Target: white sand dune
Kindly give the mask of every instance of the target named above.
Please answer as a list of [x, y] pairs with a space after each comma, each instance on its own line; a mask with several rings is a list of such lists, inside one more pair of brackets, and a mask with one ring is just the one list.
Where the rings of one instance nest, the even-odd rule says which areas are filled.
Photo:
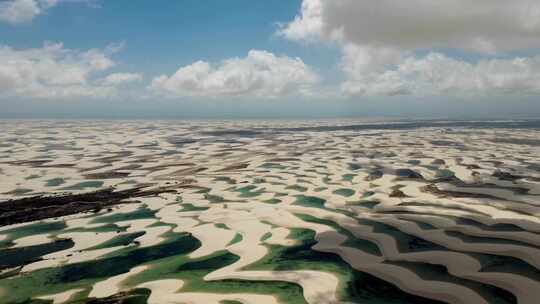
[[[51, 243], [55, 240], [71, 239], [74, 247], [46, 254], [23, 265], [21, 273], [12, 280], [30, 278], [39, 270], [96, 261], [138, 250], [156, 259], [145, 260], [125, 273], [100, 279], [82, 289], [70, 289], [54, 295], [28, 295], [63, 303], [90, 289], [89, 297], [104, 298], [138, 287], [152, 290], [148, 303], [219, 303], [225, 300], [247, 303], [278, 303], [278, 296], [246, 293], [216, 293], [182, 289], [188, 283], [178, 279], [165, 279], [140, 283], [140, 279], [168, 256], [156, 249], [179, 236], [188, 234], [200, 242], [200, 246], [178, 258], [183, 261], [202, 261], [226, 250], [240, 258], [236, 262], [210, 271], [203, 280], [281, 281], [300, 285], [307, 303], [342, 303], [347, 284], [344, 274], [313, 270], [301, 262], [286, 270], [260, 270], [257, 263], [276, 253], [271, 251], [275, 246], [292, 247], [301, 244], [293, 238], [297, 229], [312, 230], [316, 242], [309, 250], [336, 254], [353, 269], [374, 276], [398, 287], [401, 292], [448, 303], [489, 303], [497, 288], [512, 294], [520, 304], [535, 304], [540, 295], [537, 272], [540, 267], [540, 171], [537, 167], [540, 150], [534, 143], [540, 138], [539, 130], [445, 128], [436, 126], [409, 130], [336, 128], [336, 122], [152, 122], [94, 122], [62, 123], [35, 121], [5, 126], [0, 141], [8, 143], [7, 148], [1, 148], [0, 200], [23, 198], [39, 194], [78, 193], [110, 187], [120, 190], [145, 185], [150, 188], [167, 187], [177, 192], [135, 198], [97, 213], [79, 214], [46, 220], [41, 223], [65, 222], [66, 228], [52, 228], [48, 231], [35, 231], [36, 222], [0, 227], [0, 241], [11, 240], [9, 250]], [[98, 249], [94, 248], [118, 237], [141, 233], [130, 245]], [[9, 280], [0, 279], [0, 289], [5, 296]], [[303, 220], [297, 214], [307, 215], [317, 221]], [[117, 216], [126, 220], [108, 223]], [[331, 131], [319, 129], [325, 125], [335, 129]], [[301, 195], [305, 196], [302, 206], [297, 203]], [[44, 140], [51, 137], [48, 131], [60, 140]], [[152, 212], [141, 213], [143, 207]]]

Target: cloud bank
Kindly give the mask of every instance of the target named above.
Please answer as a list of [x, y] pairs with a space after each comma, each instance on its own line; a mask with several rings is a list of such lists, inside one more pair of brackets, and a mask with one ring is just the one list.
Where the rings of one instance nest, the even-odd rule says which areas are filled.
[[[297, 41], [337, 43], [343, 50], [342, 67], [346, 79], [342, 85], [343, 93], [350, 95], [380, 95], [469, 93], [486, 94], [497, 93], [514, 94], [538, 92], [540, 87], [538, 57], [512, 57], [513, 52], [540, 48], [540, 2], [533, 0], [474, 0], [442, 0], [438, 1], [424, 0], [395, 1], [391, 0], [304, 0], [299, 14], [295, 19], [281, 28], [279, 34], [289, 39]], [[468, 61], [450, 55], [457, 51], [475, 54], [483, 59]]]
[[153, 90], [175, 96], [201, 96], [205, 97], [238, 96], [274, 97], [298, 94], [307, 94], [310, 89], [318, 80], [317, 74], [299, 58], [292, 58], [285, 56], [277, 56], [267, 51], [251, 50], [245, 58], [233, 58], [225, 60], [215, 67], [204, 61], [199, 61], [179, 69], [171, 76], [164, 75], [154, 78], [151, 85]]
[[143, 80], [143, 75], [139, 73], [114, 73], [109, 75], [103, 79], [103, 83], [104, 83], [108, 85], [119, 85], [131, 83], [135, 82], [139, 82]]
[[113, 96], [117, 93], [115, 85], [135, 80], [143, 76], [119, 73], [106, 76], [104, 81], [95, 80], [96, 76], [104, 73], [115, 66], [115, 62], [111, 59], [112, 55], [120, 50], [122, 46], [112, 45], [104, 49], [92, 49], [84, 51], [68, 49], [64, 47], [62, 43], [46, 43], [40, 48], [18, 50], [7, 46], [0, 46], [0, 97], [13, 96], [25, 98], [35, 98], [56, 99], [80, 97], [101, 98]]

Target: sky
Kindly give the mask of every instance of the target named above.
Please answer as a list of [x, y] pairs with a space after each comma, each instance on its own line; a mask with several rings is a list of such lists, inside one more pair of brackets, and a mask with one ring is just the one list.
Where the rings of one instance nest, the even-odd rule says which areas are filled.
[[7, 118], [291, 118], [327, 117], [488, 118], [540, 117], [540, 2], [536, 0], [377, 0], [205, 0], [0, 0], [0, 117]]

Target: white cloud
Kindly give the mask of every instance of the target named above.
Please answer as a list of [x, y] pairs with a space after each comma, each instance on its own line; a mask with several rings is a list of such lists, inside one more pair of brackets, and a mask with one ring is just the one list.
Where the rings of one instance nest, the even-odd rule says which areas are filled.
[[[17, 50], [7, 46], [0, 46], [0, 97], [12, 96], [26, 98], [72, 98], [83, 97], [100, 98], [112, 96], [117, 93], [114, 83], [95, 81], [95, 77], [115, 66], [114, 61], [109, 57], [119, 48], [109, 47], [104, 50], [94, 49], [83, 51], [67, 49], [60, 43], [47, 43], [41, 48]], [[118, 75], [110, 78], [118, 80]]]
[[42, 11], [37, 1], [33, 0], [14, 0], [0, 3], [0, 22], [6, 22], [12, 24], [16, 24], [28, 22], [30, 21]]
[[37, 16], [44, 13], [49, 9], [57, 5], [62, 2], [84, 2], [94, 6], [92, 0], [4, 0], [0, 0], [0, 22], [3, 22], [15, 25], [30, 22]]
[[312, 85], [318, 81], [318, 76], [301, 59], [275, 55], [265, 51], [251, 50], [245, 58], [235, 58], [224, 60], [219, 66], [213, 67], [209, 62], [199, 61], [187, 66], [182, 67], [174, 74], [170, 76], [163, 75], [155, 78], [150, 86], [155, 90], [178, 96], [249, 96], [272, 97], [295, 94], [307, 94]]
[[[279, 30], [279, 34], [291, 40], [333, 42], [341, 46], [343, 53], [341, 66], [346, 79], [342, 85], [343, 93], [350, 95], [444, 94], [477, 93], [481, 94], [504, 93], [539, 93], [538, 76], [540, 72], [539, 57], [497, 59], [501, 53], [511, 57], [512, 52], [540, 48], [540, 2], [536, 0], [438, 0], [411, 0], [405, 1], [383, 0], [304, 0], [299, 15]], [[450, 57], [448, 49], [479, 54], [482, 59], [472, 62]], [[420, 58], [419, 53], [427, 54]]]
[[323, 10], [323, 5], [322, 0], [313, 0], [309, 1], [303, 1], [300, 15], [296, 16], [293, 21], [281, 27], [281, 28], [277, 33], [292, 40], [306, 40], [311, 41], [320, 38], [323, 30], [323, 18], [322, 14]]
[[316, 35], [325, 39], [334, 39], [353, 44], [404, 49], [451, 48], [470, 50], [486, 53], [536, 47], [540, 47], [540, 2], [536, 0], [437, 0], [410, 0], [406, 1], [384, 0], [304, 0], [299, 16], [281, 30], [282, 34], [291, 39], [306, 39]]
[[470, 95], [503, 94], [540, 94], [540, 56], [525, 58], [499, 59], [485, 59], [472, 63], [452, 58], [440, 53], [433, 52], [423, 57], [416, 57], [412, 55], [404, 58], [397, 56], [387, 60], [394, 63], [391, 67], [383, 65], [365, 65], [365, 59], [372, 64], [373, 60], [369, 56], [369, 50], [348, 47], [346, 51], [343, 64], [347, 79], [342, 85], [342, 91], [348, 95], [402, 95], [406, 94], [425, 95], [442, 95], [465, 94]]
[[138, 73], [114, 73], [107, 76], [103, 79], [103, 83], [109, 85], [119, 85], [142, 81], [143, 77], [142, 74]]

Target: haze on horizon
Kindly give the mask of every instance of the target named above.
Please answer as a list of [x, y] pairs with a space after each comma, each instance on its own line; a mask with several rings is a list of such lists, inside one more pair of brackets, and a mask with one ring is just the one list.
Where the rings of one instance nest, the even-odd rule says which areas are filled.
[[0, 5], [0, 118], [46, 117], [63, 118], [209, 118], [306, 117], [448, 117], [453, 118], [540, 117], [540, 38], [540, 2], [532, 0], [444, 0], [376, 1], [358, 0], [182, 1], [29, 0], [4, 0]]

